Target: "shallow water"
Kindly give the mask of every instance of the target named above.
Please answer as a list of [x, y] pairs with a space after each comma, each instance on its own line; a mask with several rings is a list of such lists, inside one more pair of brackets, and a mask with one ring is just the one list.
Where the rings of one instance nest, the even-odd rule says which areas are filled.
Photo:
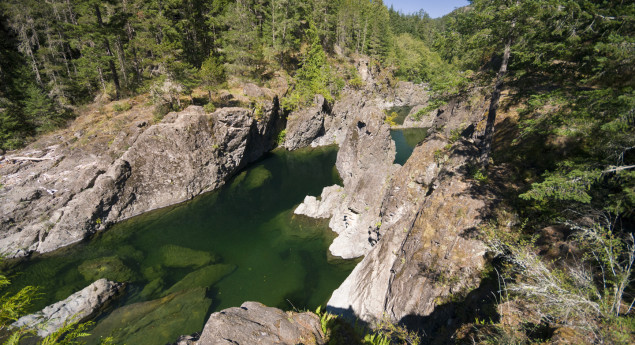
[[401, 165], [404, 165], [413, 152], [416, 146], [427, 137], [428, 128], [407, 128], [403, 129], [391, 130], [391, 137], [396, 145], [396, 154], [394, 162]]
[[85, 242], [50, 254], [39, 256], [13, 267], [12, 290], [28, 285], [40, 285], [43, 296], [34, 305], [34, 310], [63, 299], [101, 277], [130, 281], [126, 294], [118, 303], [118, 307], [127, 306], [100, 320], [89, 343], [96, 343], [98, 337], [113, 335], [118, 343], [135, 343], [142, 339], [148, 344], [172, 342], [179, 335], [200, 331], [209, 313], [251, 300], [286, 309], [314, 309], [327, 301], [331, 294], [352, 270], [356, 262], [329, 258], [327, 249], [334, 236], [325, 220], [315, 220], [293, 215], [293, 211], [306, 195], [319, 195], [323, 187], [341, 182], [335, 168], [336, 147], [291, 151], [275, 151], [239, 174], [218, 191], [206, 194], [186, 203], [142, 215], [121, 223]]

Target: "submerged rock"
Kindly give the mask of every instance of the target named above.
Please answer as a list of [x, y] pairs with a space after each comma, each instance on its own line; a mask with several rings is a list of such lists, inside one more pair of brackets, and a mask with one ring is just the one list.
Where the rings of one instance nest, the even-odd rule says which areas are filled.
[[205, 267], [188, 274], [181, 280], [165, 291], [164, 295], [166, 295], [187, 289], [198, 287], [208, 287], [216, 283], [226, 276], [233, 272], [237, 267], [236, 265], [226, 264], [217, 264]]
[[213, 300], [206, 297], [206, 288], [196, 288], [178, 292], [155, 300], [128, 305], [117, 309], [99, 323], [91, 332], [91, 338], [96, 339], [112, 335], [114, 343], [123, 344], [164, 344], [174, 340], [183, 333], [191, 333], [200, 331], [204, 324], [206, 315]]
[[135, 272], [125, 265], [118, 257], [111, 256], [109, 257], [105, 257], [89, 260], [82, 263], [78, 268], [79, 271], [86, 280], [91, 281], [98, 279], [104, 278], [115, 281], [124, 282], [132, 282], [137, 280]]
[[242, 182], [242, 187], [249, 191], [260, 187], [273, 177], [271, 172], [263, 166], [257, 166], [256, 168], [250, 169], [245, 178]]
[[322, 332], [319, 316], [308, 312], [303, 313], [285, 312], [276, 308], [267, 307], [257, 302], [245, 302], [238, 308], [230, 308], [212, 314], [207, 322], [196, 345], [242, 344], [276, 344], [285, 345], [308, 344], [325, 344], [325, 338]]
[[105, 279], [99, 279], [82, 290], [75, 293], [64, 300], [48, 306], [41, 311], [21, 318], [12, 325], [15, 327], [37, 328], [37, 334], [41, 337], [45, 337], [61, 328], [68, 321], [84, 322], [96, 316], [102, 310], [106, 307], [111, 300], [119, 295], [124, 290], [124, 284], [108, 281]]
[[166, 245], [159, 248], [160, 261], [163, 266], [176, 268], [193, 267], [201, 267], [215, 262], [219, 259], [214, 255], [208, 252], [195, 250], [177, 245]]

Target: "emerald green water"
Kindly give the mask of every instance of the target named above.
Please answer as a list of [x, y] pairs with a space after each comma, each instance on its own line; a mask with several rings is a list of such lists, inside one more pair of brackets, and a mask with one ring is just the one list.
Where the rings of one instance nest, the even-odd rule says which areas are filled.
[[396, 154], [394, 162], [401, 165], [404, 165], [413, 152], [416, 146], [427, 137], [428, 128], [407, 128], [405, 129], [391, 130], [391, 137], [396, 145]]
[[99, 337], [113, 335], [118, 344], [162, 344], [173, 341], [180, 335], [200, 331], [207, 317], [211, 312], [238, 305], [250, 300], [285, 309], [314, 309], [327, 301], [331, 294], [352, 270], [356, 262], [327, 257], [328, 247], [334, 236], [325, 220], [315, 220], [293, 215], [293, 211], [306, 195], [319, 195], [323, 187], [340, 181], [335, 167], [336, 147], [289, 152], [275, 151], [237, 176], [218, 191], [201, 196], [189, 202], [143, 215], [121, 223], [85, 242], [53, 253], [36, 257], [12, 267], [12, 290], [28, 285], [40, 285], [43, 296], [34, 304], [33, 311], [63, 299], [101, 277], [130, 282], [127, 290], [111, 315], [99, 319], [88, 344], [96, 344]]

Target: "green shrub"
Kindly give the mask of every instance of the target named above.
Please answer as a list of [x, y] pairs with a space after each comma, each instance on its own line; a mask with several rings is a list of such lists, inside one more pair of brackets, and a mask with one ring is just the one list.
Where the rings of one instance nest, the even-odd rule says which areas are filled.
[[132, 105], [128, 102], [124, 101], [124, 102], [115, 103], [113, 106], [113, 110], [116, 112], [122, 112], [130, 110], [132, 107]]
[[209, 102], [203, 106], [203, 109], [208, 113], [213, 113], [216, 109], [215, 105], [211, 102]]
[[277, 145], [280, 146], [284, 144], [286, 137], [286, 129], [283, 129], [278, 135], [277, 141]]

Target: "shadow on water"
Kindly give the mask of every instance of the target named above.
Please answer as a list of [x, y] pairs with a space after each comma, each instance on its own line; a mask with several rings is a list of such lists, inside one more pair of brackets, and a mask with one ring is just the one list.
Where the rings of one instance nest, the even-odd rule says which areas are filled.
[[[306, 195], [319, 195], [323, 187], [341, 182], [335, 169], [336, 147], [293, 151], [275, 151], [238, 174], [219, 190], [196, 198], [189, 202], [148, 213], [120, 223], [84, 242], [46, 255], [38, 255], [11, 267], [13, 292], [27, 285], [40, 286], [43, 294], [33, 307], [33, 311], [65, 298], [99, 278], [129, 282], [127, 293], [118, 303], [119, 308], [100, 318], [88, 343], [96, 344], [100, 336], [114, 335], [117, 343], [130, 343], [150, 336], [153, 343], [168, 343], [180, 335], [200, 331], [210, 312], [241, 305], [245, 301], [255, 301], [289, 310], [293, 308], [313, 310], [327, 301], [333, 291], [353, 269], [355, 261], [333, 260], [326, 255], [334, 235], [328, 228], [328, 220], [316, 220], [294, 215], [293, 211]], [[159, 323], [162, 330], [154, 329]]]
[[394, 163], [404, 165], [413, 152], [415, 147], [427, 137], [428, 132], [428, 128], [407, 128], [405, 129], [401, 129], [391, 130], [390, 134], [392, 139], [395, 143], [396, 147], [396, 154]]

